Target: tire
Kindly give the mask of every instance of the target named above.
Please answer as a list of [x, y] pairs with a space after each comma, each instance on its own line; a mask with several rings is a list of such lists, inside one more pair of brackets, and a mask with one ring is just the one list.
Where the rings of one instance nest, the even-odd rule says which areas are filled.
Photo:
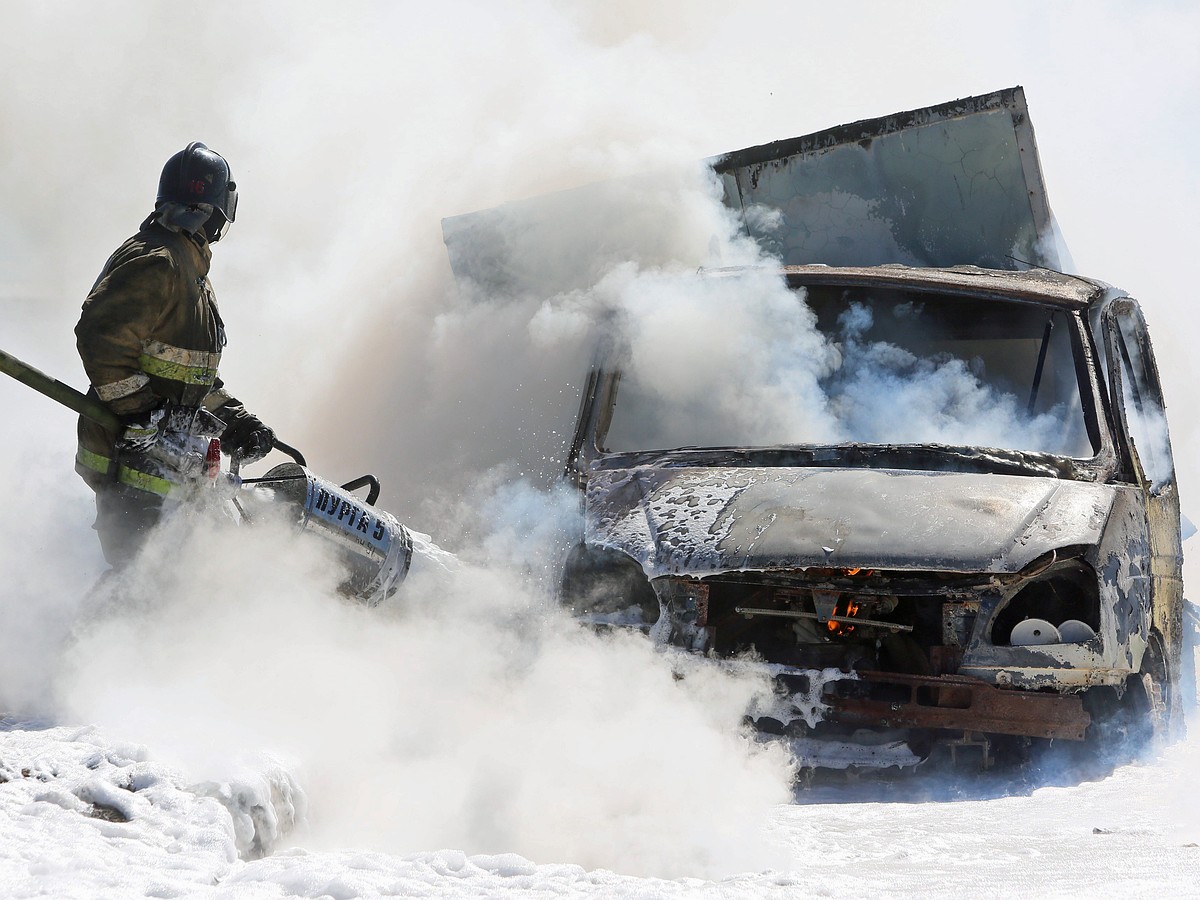
[[1139, 674], [1129, 679], [1129, 692], [1134, 694], [1133, 704], [1144, 718], [1143, 730], [1145, 737], [1143, 750], [1155, 752], [1185, 736], [1186, 728], [1181, 671], [1183, 659], [1191, 654], [1185, 652], [1172, 663], [1167, 657], [1163, 637], [1156, 631], [1151, 631]]
[[1115, 766], [1124, 764], [1156, 753], [1173, 740], [1184, 727], [1178, 685], [1173, 681], [1163, 650], [1163, 642], [1158, 633], [1152, 631], [1139, 673], [1128, 677], [1122, 689], [1100, 686], [1090, 689], [1084, 697], [1084, 704], [1092, 718], [1086, 740], [1097, 757]]
[[1158, 632], [1152, 629], [1139, 675], [1140, 686], [1144, 694], [1143, 707], [1148, 717], [1148, 733], [1150, 749], [1157, 750], [1179, 737], [1178, 731], [1182, 729], [1183, 714], [1179, 687], [1174, 669], [1167, 657], [1164, 641]]

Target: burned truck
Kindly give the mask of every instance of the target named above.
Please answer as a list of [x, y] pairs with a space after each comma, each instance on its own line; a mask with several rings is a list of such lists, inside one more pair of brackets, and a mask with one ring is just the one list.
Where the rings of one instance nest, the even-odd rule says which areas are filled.
[[[956, 434], [935, 416], [893, 416], [863, 440], [812, 441], [802, 433], [773, 434], [771, 443], [740, 444], [694, 405], [685, 418], [669, 415], [651, 372], [622, 373], [619, 356], [599, 361], [588, 380], [567, 473], [585, 497], [586, 531], [565, 566], [564, 600], [589, 621], [640, 627], [657, 641], [721, 659], [751, 659], [771, 672], [779, 696], [753, 718], [759, 730], [791, 740], [801, 763], [818, 768], [914, 766], [941, 746], [982, 751], [984, 760], [1027, 739], [1104, 740], [1179, 723], [1182, 588], [1179, 509], [1159, 382], [1144, 321], [1134, 299], [1099, 282], [1044, 271], [800, 265], [777, 273], [847, 368], [853, 356], [887, 355], [889, 377], [904, 368], [910, 390], [931, 391], [952, 375], [991, 403], [981, 414], [1005, 420], [971, 422]], [[871, 405], [856, 377], [823, 382], [826, 404]], [[886, 406], [904, 402], [892, 393], [875, 399], [873, 418]], [[974, 427], [988, 444], [942, 442], [970, 438]]]
[[[1133, 297], [1100, 281], [1072, 274], [1050, 211], [1024, 92], [1018, 87], [737, 151], [708, 161], [716, 184], [767, 262], [759, 267], [693, 272], [689, 289], [739, 311], [767, 294], [781, 334], [804, 340], [731, 356], [736, 317], [699, 343], [663, 334], [663, 354], [636, 353], [617, 323], [587, 373], [564, 477], [579, 493], [584, 523], [563, 570], [561, 600], [587, 624], [639, 629], [664, 647], [711, 657], [716, 665], [759, 667], [776, 689], [747, 716], [761, 735], [789, 742], [802, 766], [910, 768], [938, 755], [991, 759], [1057, 741], [1080, 747], [1144, 740], [1182, 727], [1179, 679], [1185, 661], [1180, 510], [1160, 383], [1143, 314]], [[516, 242], [555, 242], [560, 233], [540, 202], [444, 222], [447, 247], [459, 280], [512, 283], [528, 275]], [[679, 374], [691, 356], [705, 369], [701, 390]], [[580, 210], [589, 196], [577, 193], [554, 202]], [[563, 252], [577, 269], [583, 254]]]
[[[1167, 734], [1182, 725], [1179, 682], [1184, 640], [1180, 511], [1160, 383], [1145, 322], [1135, 299], [1099, 281], [1054, 271], [1062, 266], [1024, 95], [1018, 87], [733, 153], [713, 161], [729, 205], [743, 212], [746, 230], [782, 264], [776, 273], [713, 272], [734, 299], [748, 279], [776, 278], [835, 361], [807, 388], [841, 427], [775, 410], [768, 427], [734, 421], [727, 409], [692, 397], [682, 416], [657, 372], [632, 367], [619, 347], [598, 358], [587, 379], [566, 473], [582, 495], [586, 526], [564, 569], [563, 598], [582, 618], [639, 626], [655, 640], [723, 660], [753, 660], [774, 678], [776, 698], [750, 717], [759, 731], [790, 741], [801, 763], [812, 767], [908, 767], [945, 750], [984, 758], [1046, 740], [1115, 742]], [[713, 375], [742, 390], [744, 364]]]

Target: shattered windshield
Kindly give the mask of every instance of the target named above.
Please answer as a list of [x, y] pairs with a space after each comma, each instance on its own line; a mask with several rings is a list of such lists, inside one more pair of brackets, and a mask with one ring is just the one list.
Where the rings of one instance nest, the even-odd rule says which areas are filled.
[[649, 338], [634, 328], [619, 366], [620, 376], [608, 431], [598, 436], [604, 449], [615, 452], [690, 447], [766, 447], [783, 445], [890, 444], [935, 444], [1040, 452], [1089, 459], [1096, 451], [1089, 436], [1083, 399], [1089, 388], [1085, 365], [1077, 364], [1079, 337], [1075, 316], [1060, 308], [1020, 302], [872, 287], [782, 288], [771, 298], [766, 318], [730, 307], [727, 285], [694, 300], [687, 322]]

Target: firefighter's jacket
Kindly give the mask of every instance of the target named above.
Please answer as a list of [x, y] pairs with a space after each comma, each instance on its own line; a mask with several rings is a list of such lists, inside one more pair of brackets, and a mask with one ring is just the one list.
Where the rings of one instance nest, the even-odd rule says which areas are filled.
[[[148, 411], [168, 401], [175, 406], [207, 408], [227, 424], [249, 414], [223, 388], [217, 372], [225, 339], [224, 328], [207, 275], [212, 252], [202, 236], [191, 236], [149, 221], [110, 257], [83, 305], [81, 317], [75, 330], [78, 350], [91, 385], [90, 392], [120, 417]], [[170, 494], [173, 485], [158, 472], [143, 471], [135, 455], [119, 455], [113, 446], [119, 436], [83, 417], [79, 418], [76, 469], [95, 490], [115, 482], [160, 495]]]

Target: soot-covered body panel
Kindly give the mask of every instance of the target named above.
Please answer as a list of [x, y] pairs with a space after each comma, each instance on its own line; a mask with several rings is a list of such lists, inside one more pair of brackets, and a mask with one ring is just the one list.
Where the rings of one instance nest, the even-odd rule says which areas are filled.
[[674, 468], [646, 467], [595, 472], [587, 481], [588, 532], [596, 542], [623, 551], [643, 565], [649, 577], [668, 575], [702, 577], [718, 572], [743, 570], [776, 571], [814, 567], [905, 569], [988, 574], [1015, 573], [1055, 547], [1097, 544], [1115, 498], [1113, 486], [1022, 476], [889, 469], [693, 466]]

